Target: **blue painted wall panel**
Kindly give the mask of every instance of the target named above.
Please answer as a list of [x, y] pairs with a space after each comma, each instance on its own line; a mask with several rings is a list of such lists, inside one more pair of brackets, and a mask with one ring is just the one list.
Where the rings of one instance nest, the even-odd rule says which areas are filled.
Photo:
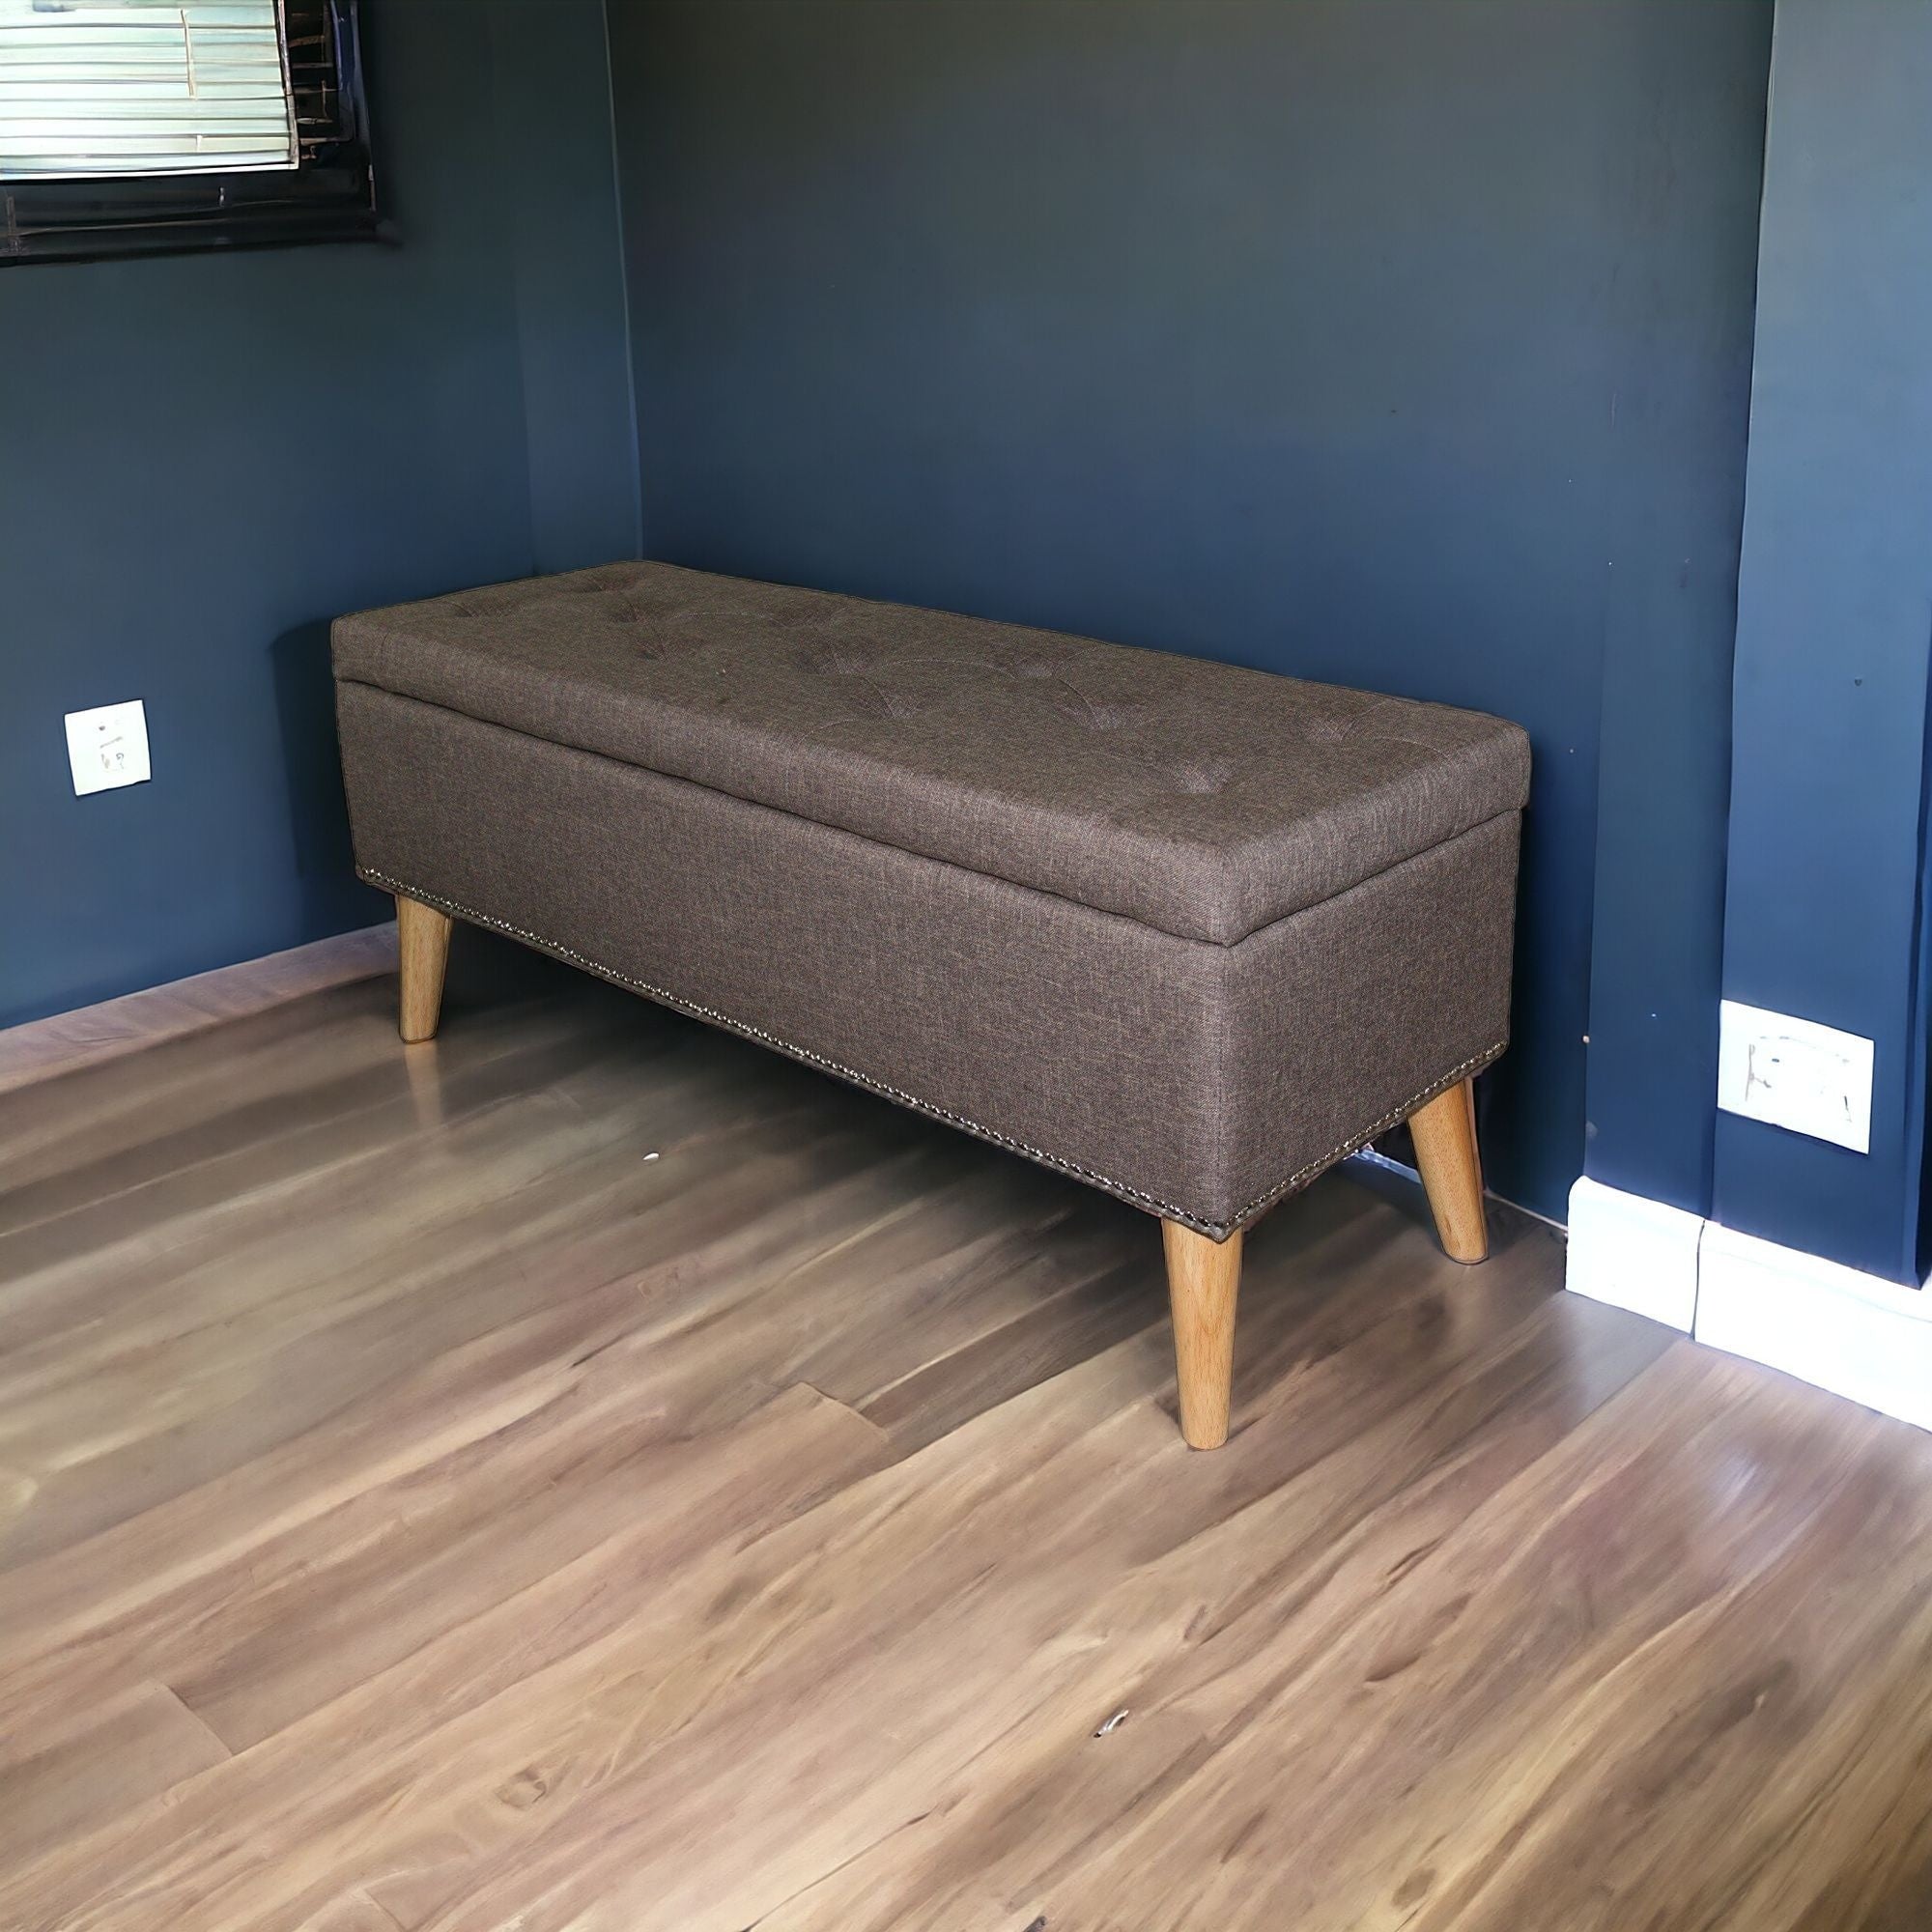
[[1879, 0], [1779, 0], [1774, 51], [1734, 702], [1734, 764], [1724, 976], [1727, 996], [1872, 1037], [1876, 1044], [1872, 1149], [1867, 1156], [1724, 1114], [1717, 1125], [1716, 1213], [1727, 1225], [1902, 1281], [1915, 1278], [1924, 1073], [1917, 1019], [1921, 823], [1932, 610], [1932, 9]]
[[1711, 1207], [1738, 555], [1742, 518], [1770, 10], [1703, 5], [1679, 8], [1645, 104], [1648, 133], [1630, 153], [1642, 201], [1703, 235], [1700, 250], [1672, 258], [1667, 276], [1634, 262], [1608, 292], [1626, 323], [1627, 366], [1615, 392], [1616, 450], [1608, 548], [1589, 1025], [1587, 1172], [1602, 1182], [1703, 1215]]

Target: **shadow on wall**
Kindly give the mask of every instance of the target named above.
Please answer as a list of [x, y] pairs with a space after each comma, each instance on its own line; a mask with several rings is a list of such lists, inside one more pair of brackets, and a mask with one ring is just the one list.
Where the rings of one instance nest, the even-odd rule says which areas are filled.
[[320, 929], [345, 929], [385, 917], [386, 898], [355, 878], [335, 723], [335, 692], [330, 661], [328, 618], [298, 625], [278, 637], [270, 648], [298, 901], [303, 922]]

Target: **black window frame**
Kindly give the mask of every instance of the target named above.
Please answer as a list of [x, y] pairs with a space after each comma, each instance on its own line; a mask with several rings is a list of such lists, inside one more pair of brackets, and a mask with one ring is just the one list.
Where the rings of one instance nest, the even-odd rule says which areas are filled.
[[379, 206], [363, 73], [358, 0], [281, 0], [280, 13], [297, 129], [297, 168], [36, 181], [0, 181], [0, 265], [73, 261], [395, 238]]

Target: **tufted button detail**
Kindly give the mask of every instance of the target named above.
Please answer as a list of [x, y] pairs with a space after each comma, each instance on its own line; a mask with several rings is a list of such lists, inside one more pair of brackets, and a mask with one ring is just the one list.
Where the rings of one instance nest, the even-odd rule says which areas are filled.
[[1224, 759], [1209, 759], [1170, 768], [1168, 774], [1179, 791], [1194, 795], [1207, 795], [1222, 791], [1234, 775], [1235, 767], [1231, 761]]
[[610, 625], [627, 629], [639, 626], [642, 634], [632, 639], [630, 647], [634, 656], [649, 661], [664, 660], [669, 653], [672, 643], [664, 636], [658, 620], [649, 612], [639, 609], [631, 594], [620, 589], [610, 591], [598, 614]]
[[905, 694], [886, 689], [868, 680], [860, 679], [847, 689], [845, 697], [855, 716], [905, 719], [919, 715], [922, 705]]
[[817, 645], [799, 651], [796, 661], [802, 668], [820, 676], [858, 676], [864, 674], [869, 668], [867, 660], [858, 654], [836, 646]]

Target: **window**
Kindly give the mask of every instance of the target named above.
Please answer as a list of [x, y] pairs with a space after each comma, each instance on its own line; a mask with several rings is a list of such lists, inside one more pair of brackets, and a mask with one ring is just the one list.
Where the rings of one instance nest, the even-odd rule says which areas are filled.
[[0, 263], [364, 238], [380, 234], [361, 81], [355, 0], [0, 0]]
[[121, 4], [60, 4], [60, 0], [0, 0], [0, 173], [11, 181], [294, 167], [297, 159], [293, 107], [275, 0], [211, 0], [175, 6], [153, 0], [121, 0]]

